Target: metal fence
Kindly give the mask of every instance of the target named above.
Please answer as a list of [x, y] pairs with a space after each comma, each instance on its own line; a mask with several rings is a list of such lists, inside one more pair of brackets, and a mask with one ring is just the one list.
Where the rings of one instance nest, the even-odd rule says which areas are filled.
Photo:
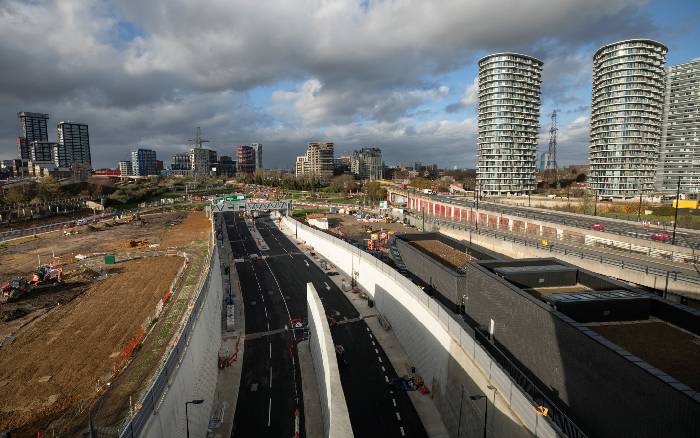
[[425, 221], [448, 227], [472, 232], [476, 234], [493, 237], [500, 240], [512, 242], [522, 245], [533, 247], [555, 253], [577, 257], [583, 259], [594, 261], [647, 274], [655, 275], [661, 277], [667, 277], [674, 281], [679, 281], [694, 284], [700, 284], [700, 275], [691, 275], [681, 272], [653, 267], [639, 263], [631, 262], [608, 256], [590, 253], [580, 250], [557, 246], [552, 244], [544, 245], [537, 239], [531, 239], [524, 237], [512, 235], [490, 229], [481, 228], [477, 230], [463, 223], [448, 221], [432, 217], [426, 216]]

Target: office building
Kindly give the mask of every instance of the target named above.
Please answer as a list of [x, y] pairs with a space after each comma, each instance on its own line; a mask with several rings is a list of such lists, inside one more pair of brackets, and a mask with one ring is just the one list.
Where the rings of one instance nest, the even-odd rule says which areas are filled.
[[681, 193], [700, 193], [700, 57], [688, 63], [672, 66], [667, 69], [666, 74], [664, 101], [664, 116], [663, 120], [659, 162], [656, 175], [656, 191], [676, 192], [679, 180]]
[[370, 180], [383, 179], [383, 162], [381, 149], [377, 148], [362, 148], [362, 149], [354, 151], [351, 158], [351, 171], [353, 174], [361, 179], [368, 179]]
[[69, 167], [73, 164], [78, 164], [91, 168], [91, 155], [88, 126], [85, 124], [67, 121], [69, 122], [60, 122], [57, 127], [57, 146], [54, 158], [56, 166], [61, 167]]
[[500, 53], [484, 57], [479, 62], [478, 141], [477, 187], [485, 195], [527, 194], [536, 188], [535, 179], [537, 144], [540, 105], [542, 61], [527, 55], [511, 53]]
[[142, 176], [157, 175], [156, 164], [156, 152], [153, 150], [140, 148], [131, 152], [132, 171], [134, 176]]
[[296, 167], [296, 176], [317, 179], [324, 181], [328, 181], [332, 178], [334, 170], [334, 142], [309, 142], [305, 156], [297, 156]]
[[255, 173], [256, 167], [256, 159], [255, 150], [253, 147], [246, 145], [237, 145], [237, 175], [242, 177], [251, 176]]
[[253, 149], [255, 165], [255, 171], [257, 172], [263, 170], [263, 145], [260, 143], [251, 143], [251, 146]]
[[118, 165], [119, 172], [121, 176], [128, 176], [133, 174], [133, 170], [132, 163], [131, 161], [120, 161], [119, 160]]
[[589, 181], [591, 189], [599, 196], [607, 198], [628, 198], [651, 192], [654, 188], [654, 182], [661, 140], [664, 94], [664, 79], [667, 48], [662, 44], [651, 40], [636, 39], [612, 43], [601, 48], [593, 55], [593, 74], [589, 156], [591, 171]]
[[20, 135], [17, 139], [18, 156], [21, 160], [26, 161], [30, 159], [29, 147], [31, 142], [36, 141], [48, 142], [48, 123], [49, 115], [44, 113], [23, 112], [19, 112], [18, 116], [20, 120]]

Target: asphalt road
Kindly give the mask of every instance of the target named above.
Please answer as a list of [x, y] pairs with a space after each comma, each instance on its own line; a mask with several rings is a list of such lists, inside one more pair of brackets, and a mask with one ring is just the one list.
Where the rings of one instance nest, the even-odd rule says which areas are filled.
[[263, 258], [251, 259], [250, 254], [261, 254], [243, 220], [232, 213], [225, 213], [229, 236], [235, 258], [244, 260], [236, 263], [245, 303], [246, 335], [241, 383], [232, 436], [243, 437], [261, 436], [290, 437], [294, 434], [294, 410], [299, 409], [301, 434], [304, 435], [304, 419], [299, 366], [293, 335], [284, 328], [290, 318], [306, 320], [306, 284], [311, 281], [320, 295], [327, 315], [340, 323], [332, 329], [333, 341], [344, 346], [349, 366], [341, 368], [341, 380], [344, 389], [355, 436], [427, 436], [406, 392], [394, 392], [385, 381], [397, 375], [378, 343], [373, 344], [369, 329], [345, 295], [321, 270], [266, 218], [256, 220], [256, 227], [270, 249], [262, 252]]
[[[563, 224], [588, 230], [596, 223], [605, 224], [605, 232], [618, 235], [650, 240], [653, 233], [665, 233], [671, 235], [673, 231], [663, 227], [646, 227], [630, 222], [620, 222], [607, 220], [602, 217], [583, 215], [574, 215], [559, 213], [553, 210], [544, 211], [540, 209], [499, 204], [491, 202], [479, 201], [480, 209], [538, 220], [553, 223]], [[700, 233], [689, 233], [677, 231], [675, 244], [679, 246], [700, 249]], [[475, 207], [475, 201], [460, 197], [455, 198], [432, 194], [431, 198], [438, 201], [470, 208]], [[430, 196], [421, 193], [420, 196]]]

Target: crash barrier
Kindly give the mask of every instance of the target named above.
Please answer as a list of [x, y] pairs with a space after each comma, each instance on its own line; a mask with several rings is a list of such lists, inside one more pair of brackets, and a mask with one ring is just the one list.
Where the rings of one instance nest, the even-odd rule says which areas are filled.
[[204, 436], [208, 423], [213, 402], [218, 371], [216, 358], [220, 342], [220, 318], [222, 294], [221, 276], [218, 249], [214, 244], [214, 231], [209, 246], [208, 263], [195, 289], [195, 293], [188, 305], [190, 311], [182, 321], [174, 337], [175, 343], [163, 358], [149, 385], [138, 400], [133, 400], [138, 407], [119, 429], [119, 436], [125, 438], [144, 436], [157, 437], [184, 436], [186, 427], [185, 422], [185, 401], [196, 399], [205, 400], [200, 404], [189, 408], [188, 413], [190, 430], [194, 436]]
[[[489, 383], [504, 399], [506, 414], [516, 416], [520, 424], [510, 424], [503, 417], [488, 424], [491, 436], [526, 436], [524, 429], [537, 436], [552, 437], [560, 435], [581, 438], [587, 436], [561, 411], [545, 417], [537, 414], [536, 408], [542, 401], [535, 401], [528, 392], [521, 387], [522, 378], [514, 379], [513, 373], [496, 360], [475, 338], [473, 332], [464, 322], [457, 319], [437, 301], [423, 292], [419, 287], [398, 272], [371, 255], [333, 236], [314, 229], [288, 217], [284, 217], [280, 220], [284, 227], [329, 260], [359, 283], [370, 294], [380, 313], [384, 315], [391, 325], [401, 345], [427, 384], [432, 386], [436, 405], [448, 430], [457, 430], [462, 426], [460, 435], [468, 433], [462, 420], [462, 398], [458, 389], [464, 382], [477, 377], [469, 375], [470, 365], [465, 363], [467, 359], [479, 368], [471, 373], [479, 373], [487, 378]], [[480, 416], [474, 415], [468, 424], [478, 424]], [[478, 387], [480, 391], [487, 392], [486, 388]], [[551, 410], [557, 410], [552, 404]]]
[[335, 349], [325, 311], [317, 292], [312, 283], [307, 283], [307, 301], [309, 336], [309, 347], [318, 385], [318, 392], [320, 398], [325, 437], [349, 438], [354, 436], [352, 430], [346, 401], [340, 379]]
[[[582, 259], [589, 260], [646, 274], [665, 278], [668, 276], [671, 281], [683, 282], [696, 285], [700, 285], [700, 275], [690, 275], [680, 272], [651, 267], [643, 264], [621, 260], [617, 258], [596, 254], [589, 253], [582, 250], [560, 247], [554, 244], [543, 244], [542, 239], [535, 239], [513, 235], [489, 229], [481, 228], [477, 230], [464, 223], [450, 221], [426, 216], [425, 220], [426, 222], [474, 233], [475, 234], [487, 236], [502, 240], [551, 252], [576, 257]], [[417, 218], [412, 222], [420, 223], [423, 219]]]

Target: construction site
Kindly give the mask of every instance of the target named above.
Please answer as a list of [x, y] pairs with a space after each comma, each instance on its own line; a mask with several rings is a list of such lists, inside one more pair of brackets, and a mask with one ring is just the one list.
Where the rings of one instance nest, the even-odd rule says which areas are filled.
[[[357, 212], [354, 214], [345, 214], [337, 213], [319, 215], [327, 220], [328, 226], [327, 231], [345, 240], [370, 250], [381, 251], [385, 250], [385, 245], [394, 234], [414, 231], [416, 230], [396, 220], [390, 216], [370, 215]], [[314, 225], [310, 221], [310, 225]]]
[[0, 243], [0, 388], [3, 400], [0, 406], [0, 432], [9, 431], [14, 436], [53, 436], [76, 435], [88, 430], [88, 415], [98, 416], [102, 427], [116, 427], [129, 413], [138, 407], [135, 403], [171, 345], [197, 284], [208, 255], [211, 224], [204, 212], [195, 210], [143, 215], [131, 214], [94, 224], [75, 227]]

